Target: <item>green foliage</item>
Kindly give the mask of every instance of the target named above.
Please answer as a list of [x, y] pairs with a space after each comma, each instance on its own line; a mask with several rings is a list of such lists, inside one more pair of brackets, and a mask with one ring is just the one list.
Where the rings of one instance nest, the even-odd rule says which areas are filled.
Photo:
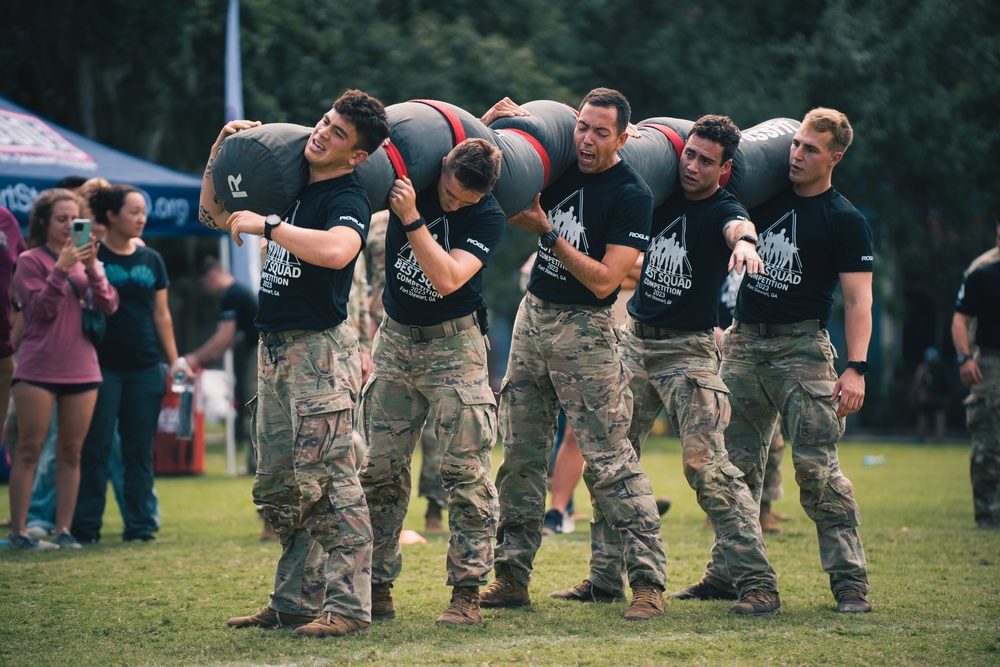
[[[112, 499], [109, 503], [103, 542], [79, 551], [30, 554], [0, 550], [0, 664], [21, 665], [261, 665], [265, 664], [444, 665], [763, 665], [995, 665], [1000, 651], [1000, 622], [995, 611], [1000, 584], [997, 532], [976, 531], [972, 521], [965, 447], [853, 443], [841, 445], [841, 464], [853, 482], [864, 520], [861, 530], [870, 566], [874, 612], [863, 616], [838, 616], [820, 563], [813, 524], [797, 506], [789, 452], [784, 459], [786, 497], [775, 506], [792, 516], [781, 535], [767, 536], [768, 552], [778, 573], [783, 609], [773, 618], [736, 618], [727, 613], [728, 602], [667, 602], [665, 617], [637, 624], [622, 620], [625, 604], [580, 605], [549, 600], [547, 592], [576, 583], [585, 576], [589, 542], [586, 522], [578, 519], [574, 533], [544, 539], [532, 581], [530, 610], [486, 610], [484, 624], [473, 628], [437, 628], [433, 622], [449, 601], [444, 568], [447, 536], [432, 536], [426, 545], [404, 545], [404, 569], [394, 589], [398, 619], [376, 624], [365, 634], [344, 639], [293, 640], [287, 631], [229, 630], [223, 624], [228, 616], [252, 612], [267, 601], [279, 547], [256, 540], [260, 526], [250, 502], [250, 479], [225, 477], [221, 448], [210, 446], [206, 476], [156, 480], [164, 525], [157, 544], [123, 544], [117, 536], [122, 526]], [[664, 525], [670, 590], [692, 583], [701, 573], [713, 538], [682, 475], [679, 443], [658, 437], [648, 443], [642, 459], [657, 492], [674, 500]], [[424, 501], [414, 497], [405, 528], [422, 529]], [[884, 454], [885, 465], [866, 467], [860, 463], [866, 454]], [[589, 515], [586, 491], [580, 486], [576, 493], [577, 509]], [[0, 497], [0, 517], [9, 509], [5, 491]]]

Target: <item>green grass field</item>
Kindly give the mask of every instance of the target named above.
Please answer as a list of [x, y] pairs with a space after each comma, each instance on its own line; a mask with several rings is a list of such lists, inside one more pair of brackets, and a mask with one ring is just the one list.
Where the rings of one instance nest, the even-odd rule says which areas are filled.
[[[573, 534], [546, 538], [536, 560], [531, 589], [533, 605], [527, 610], [487, 610], [484, 624], [471, 628], [438, 628], [433, 622], [448, 602], [444, 565], [447, 536], [432, 536], [425, 545], [404, 546], [404, 570], [395, 587], [397, 620], [375, 624], [367, 633], [342, 639], [298, 640], [281, 630], [232, 630], [225, 627], [226, 617], [252, 612], [267, 601], [278, 545], [258, 542], [260, 526], [250, 499], [250, 478], [226, 478], [221, 449], [210, 446], [205, 476], [157, 479], [163, 524], [157, 544], [122, 544], [118, 511], [110, 500], [103, 543], [77, 551], [29, 553], [0, 549], [0, 665], [571, 665], [1000, 665], [1000, 532], [983, 532], [973, 526], [966, 446], [847, 443], [841, 446], [842, 467], [853, 482], [864, 520], [861, 530], [869, 561], [873, 614], [839, 616], [819, 564], [814, 529], [800, 508], [787, 451], [785, 497], [775, 507], [793, 516], [782, 535], [767, 537], [770, 557], [779, 575], [782, 613], [770, 618], [731, 617], [726, 602], [668, 602], [664, 617], [637, 624], [622, 620], [625, 604], [581, 605], [549, 600], [549, 591], [577, 583], [585, 576], [589, 545], [586, 521], [578, 521]], [[682, 477], [678, 441], [664, 438], [650, 442], [642, 460], [658, 494], [668, 494], [674, 502], [663, 528], [668, 551], [668, 587], [671, 591], [696, 581], [703, 569], [712, 540], [694, 496]], [[424, 500], [414, 500], [406, 527], [421, 530]], [[885, 455], [884, 465], [862, 466], [866, 454]], [[590, 511], [582, 485], [575, 495], [579, 510]], [[9, 513], [6, 487], [1, 487], [0, 517]]]

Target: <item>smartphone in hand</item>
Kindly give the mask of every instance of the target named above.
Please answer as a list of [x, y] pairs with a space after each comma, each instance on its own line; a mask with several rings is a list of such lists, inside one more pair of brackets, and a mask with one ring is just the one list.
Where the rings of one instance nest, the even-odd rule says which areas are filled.
[[72, 222], [72, 234], [75, 239], [75, 243], [77, 247], [80, 247], [88, 244], [90, 240], [91, 230], [91, 220], [87, 219], [74, 219]]

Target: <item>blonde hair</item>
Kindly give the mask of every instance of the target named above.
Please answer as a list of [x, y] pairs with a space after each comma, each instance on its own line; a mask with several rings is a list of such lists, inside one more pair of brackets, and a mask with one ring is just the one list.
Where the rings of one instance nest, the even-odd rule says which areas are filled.
[[853, 130], [847, 116], [843, 113], [832, 108], [817, 107], [808, 112], [802, 122], [802, 126], [820, 133], [828, 132], [833, 134], [828, 147], [835, 152], [845, 152], [852, 142], [853, 138]]

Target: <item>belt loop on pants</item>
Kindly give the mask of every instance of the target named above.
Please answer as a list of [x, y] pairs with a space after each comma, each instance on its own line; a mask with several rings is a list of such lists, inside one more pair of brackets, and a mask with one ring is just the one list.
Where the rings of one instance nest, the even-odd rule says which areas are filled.
[[434, 325], [421, 326], [404, 324], [396, 321], [384, 313], [383, 320], [383, 326], [398, 333], [408, 336], [415, 342], [419, 342], [430, 339], [454, 336], [464, 331], [478, 326], [478, 318], [474, 312], [466, 316]]
[[764, 336], [787, 335], [796, 335], [808, 333], [815, 333], [825, 329], [819, 320], [808, 320], [791, 323], [772, 324], [764, 323], [748, 323], [734, 320], [734, 327], [738, 330], [754, 333]]

